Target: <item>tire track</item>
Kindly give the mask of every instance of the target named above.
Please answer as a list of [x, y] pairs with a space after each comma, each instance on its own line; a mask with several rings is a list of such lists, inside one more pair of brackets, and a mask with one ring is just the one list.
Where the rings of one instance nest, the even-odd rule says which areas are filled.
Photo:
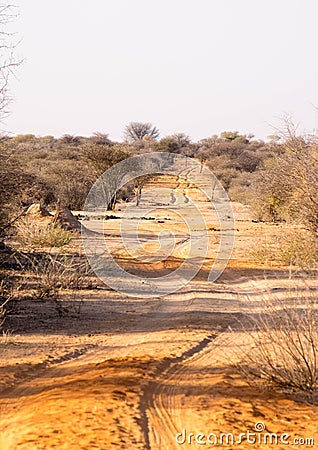
[[[196, 169], [191, 168], [189, 169], [185, 169], [181, 170], [178, 176], [177, 183], [177, 187], [173, 189], [170, 195], [171, 195], [171, 199], [170, 203], [174, 205], [176, 205], [177, 202], [178, 204], [176, 193], [177, 191], [182, 190], [182, 195], [184, 199], [184, 203], [188, 203], [191, 201], [190, 200], [187, 194], [188, 190], [190, 186], [188, 179], [190, 173]], [[186, 187], [180, 187], [185, 183], [186, 183]]]
[[1, 391], [1, 395], [5, 395], [8, 391], [9, 392], [13, 389], [17, 388], [26, 382], [28, 383], [43, 376], [48, 370], [57, 368], [61, 363], [72, 361], [84, 355], [98, 346], [97, 344], [87, 344], [80, 348], [75, 349], [69, 352], [63, 353], [56, 356], [48, 357], [41, 362], [34, 364], [27, 364], [27, 367], [23, 370], [21, 374], [15, 378], [16, 379]]
[[[158, 367], [154, 375], [154, 379], [146, 387], [140, 401], [141, 425], [144, 437], [146, 450], [173, 450], [181, 447], [175, 440], [176, 435], [184, 427], [182, 411], [188, 392], [187, 384], [199, 366], [204, 372], [204, 368], [216, 367], [218, 362], [224, 360], [225, 351], [224, 345], [229, 346], [236, 345], [237, 335], [227, 333], [229, 323], [217, 332], [206, 335], [203, 339], [177, 357], [165, 359]], [[229, 295], [226, 300], [230, 302], [227, 312], [233, 312], [233, 326], [237, 319], [241, 321], [244, 314], [249, 311], [250, 301], [259, 302], [258, 296], [263, 294], [266, 288], [253, 280], [245, 280], [241, 289], [237, 285], [237, 290], [230, 286], [222, 292]], [[267, 289], [274, 289], [272, 285], [276, 280], [267, 281]], [[196, 298], [188, 298], [188, 309]], [[239, 309], [235, 308], [237, 301], [240, 305]]]
[[[158, 366], [154, 374], [154, 378], [158, 377], [165, 381], [151, 381], [144, 390], [144, 393], [140, 400], [141, 425], [145, 440], [145, 449], [150, 450], [154, 448], [152, 444], [153, 438], [151, 434], [155, 437], [155, 441], [161, 445], [161, 438], [156, 431], [156, 428], [162, 430], [167, 428], [171, 431], [177, 432], [169, 412], [174, 406], [173, 400], [174, 398], [173, 388], [165, 392], [165, 383], [179, 376], [187, 369], [181, 369], [179, 366], [200, 353], [219, 335], [215, 333], [211, 333], [205, 337], [198, 343], [189, 349], [185, 351], [179, 356], [171, 358], [165, 358]], [[160, 421], [162, 426], [155, 427], [153, 414], [151, 414], [152, 409], [157, 417], [155, 421], [157, 425]], [[167, 408], [163, 399], [165, 393], [169, 400], [169, 409]], [[170, 440], [173, 434], [167, 433]], [[155, 447], [158, 448], [167, 449], [171, 447]]]

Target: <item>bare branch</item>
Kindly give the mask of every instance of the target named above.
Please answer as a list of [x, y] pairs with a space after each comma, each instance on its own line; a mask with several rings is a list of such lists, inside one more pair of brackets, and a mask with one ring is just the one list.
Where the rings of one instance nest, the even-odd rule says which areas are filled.
[[12, 100], [9, 88], [9, 82], [12, 75], [14, 75], [16, 68], [20, 65], [22, 61], [15, 58], [14, 52], [19, 42], [14, 42], [13, 38], [14, 34], [6, 30], [7, 25], [17, 17], [16, 6], [9, 4], [1, 4], [0, 7], [0, 81], [0, 123], [2, 122], [9, 112], [9, 106]]

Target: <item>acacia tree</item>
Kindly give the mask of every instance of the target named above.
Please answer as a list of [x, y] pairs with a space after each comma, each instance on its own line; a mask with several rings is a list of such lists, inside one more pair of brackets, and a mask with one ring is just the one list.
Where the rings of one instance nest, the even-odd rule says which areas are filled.
[[142, 140], [147, 137], [149, 137], [155, 140], [159, 137], [159, 130], [154, 126], [150, 123], [134, 122], [130, 122], [130, 124], [126, 126], [124, 134], [125, 139], [129, 142], [134, 142]]
[[[125, 145], [111, 143], [110, 145], [106, 145], [90, 144], [84, 147], [83, 152], [97, 178], [99, 177], [110, 168], [130, 156], [129, 149]], [[118, 174], [114, 168], [115, 175], [112, 180], [108, 180], [109, 188], [114, 188], [115, 193], [111, 198], [107, 199], [107, 210], [114, 210], [117, 200], [118, 200], [117, 187], [119, 185], [123, 175], [119, 170]]]
[[72, 146], [77, 147], [81, 144], [81, 139], [79, 136], [75, 136], [70, 134], [65, 134], [60, 138], [60, 142], [63, 144], [64, 144]]
[[136, 206], [139, 206], [140, 204], [141, 199], [142, 191], [147, 182], [149, 182], [152, 178], [153, 180], [153, 175], [143, 175], [145, 176], [140, 176], [138, 177], [133, 181], [134, 191], [136, 198]]

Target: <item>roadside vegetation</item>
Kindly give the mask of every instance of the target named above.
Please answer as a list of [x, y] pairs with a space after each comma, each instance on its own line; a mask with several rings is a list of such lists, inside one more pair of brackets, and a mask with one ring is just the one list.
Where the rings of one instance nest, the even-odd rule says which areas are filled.
[[289, 290], [288, 295], [284, 300], [277, 294], [269, 292], [263, 295], [259, 312], [247, 316], [248, 320], [242, 326], [252, 345], [237, 365], [238, 370], [244, 375], [251, 384], [259, 382], [264, 385], [289, 391], [301, 391], [313, 394], [318, 390], [318, 304], [317, 291], [310, 288], [307, 284], [305, 279], [294, 281], [294, 287]]
[[[318, 257], [317, 233], [318, 229], [318, 202], [317, 198], [318, 172], [318, 136], [298, 136], [297, 131], [290, 120], [285, 120], [282, 134], [271, 137], [267, 142], [255, 139], [252, 134], [244, 135], [237, 132], [225, 132], [194, 142], [184, 133], [161, 137], [157, 128], [150, 123], [131, 122], [123, 131], [123, 142], [113, 142], [106, 133], [97, 132], [88, 137], [67, 135], [57, 138], [50, 136], [39, 137], [31, 134], [11, 136], [2, 135], [0, 142], [0, 213], [0, 225], [1, 245], [8, 253], [10, 237], [14, 236], [24, 250], [63, 248], [68, 246], [78, 232], [62, 228], [61, 224], [35, 221], [25, 216], [27, 209], [35, 203], [52, 212], [66, 208], [75, 211], [82, 209], [87, 195], [94, 181], [109, 168], [127, 157], [156, 151], [181, 154], [198, 160], [210, 168], [228, 191], [231, 200], [250, 205], [254, 221], [287, 224], [295, 227], [275, 241], [260, 242], [250, 254], [255, 262], [267, 265], [279, 265], [296, 266], [307, 269], [315, 267]], [[110, 201], [107, 209], [114, 210], [119, 201], [129, 201], [135, 198], [138, 205], [144, 184], [149, 180], [141, 177], [123, 188]], [[1, 311], [5, 310], [6, 298]]]

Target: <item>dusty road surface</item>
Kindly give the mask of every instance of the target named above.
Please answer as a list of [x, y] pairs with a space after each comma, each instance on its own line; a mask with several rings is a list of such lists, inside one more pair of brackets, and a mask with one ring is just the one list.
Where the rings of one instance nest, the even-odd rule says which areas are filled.
[[[279, 435], [286, 433], [290, 436], [289, 448], [299, 448], [306, 439], [313, 438], [318, 446], [318, 408], [305, 397], [262, 389], [258, 386], [249, 386], [233, 366], [240, 354], [232, 348], [248, 348], [250, 343], [243, 331], [245, 314], [252, 315], [259, 309], [264, 292], [276, 292], [285, 300], [293, 281], [288, 270], [256, 266], [249, 253], [261, 237], [277, 235], [283, 227], [252, 222], [248, 208], [234, 203], [236, 243], [232, 257], [222, 276], [215, 283], [208, 283], [207, 278], [219, 245], [219, 222], [211, 204], [188, 179], [186, 170], [175, 176], [159, 178], [146, 186], [138, 209], [132, 205], [128, 215], [122, 218], [123, 211], [116, 211], [117, 218], [105, 221], [104, 232], [118, 263], [131, 273], [147, 278], [169, 274], [182, 263], [189, 249], [189, 233], [184, 218], [185, 205], [193, 199], [206, 220], [209, 244], [208, 256], [196, 277], [181, 289], [168, 295], [149, 298], [127, 296], [104, 286], [99, 289], [81, 292], [78, 299], [83, 301], [80, 315], [58, 317], [51, 302], [25, 301], [9, 319], [6, 325], [14, 334], [2, 338], [0, 349], [0, 385], [1, 393], [0, 450], [101, 449], [133, 449], [162, 450], [218, 447], [227, 449], [242, 448], [286, 448], [286, 443], [247, 442], [241, 433], [254, 432], [256, 425]], [[163, 261], [158, 258], [146, 262], [138, 259], [140, 247], [131, 252], [121, 244], [122, 234], [143, 208], [148, 213], [138, 226], [144, 250], [150, 255], [159, 253], [158, 235], [168, 230], [176, 235], [176, 242], [173, 253]], [[92, 219], [89, 226], [99, 228], [99, 221]], [[158, 198], [157, 188], [166, 190]], [[314, 448], [309, 440], [303, 448]]]

